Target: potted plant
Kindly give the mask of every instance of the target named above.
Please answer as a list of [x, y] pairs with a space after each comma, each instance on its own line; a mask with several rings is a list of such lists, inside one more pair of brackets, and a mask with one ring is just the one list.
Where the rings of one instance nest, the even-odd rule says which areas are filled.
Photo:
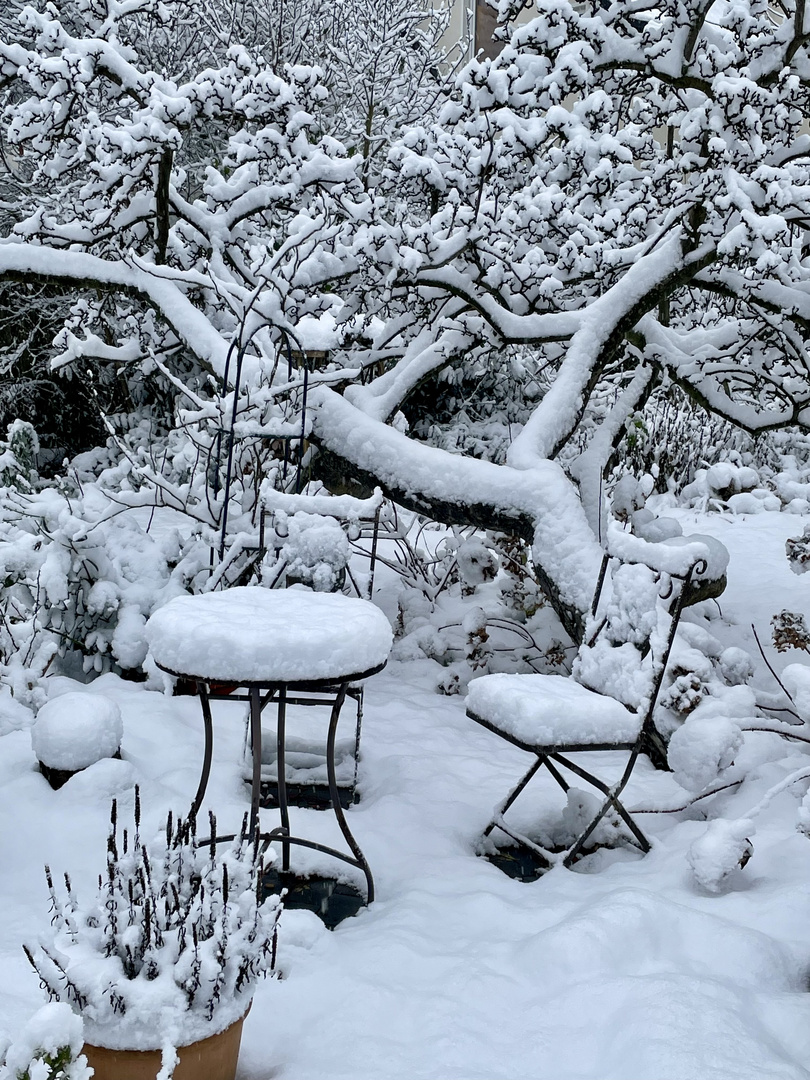
[[216, 819], [210, 815], [211, 840], [202, 846], [197, 843], [195, 820], [169, 817], [159, 842], [147, 848], [140, 833], [140, 798], [136, 787], [134, 830], [119, 832], [117, 804], [113, 802], [108, 840], [106, 873], [99, 878], [98, 894], [89, 906], [81, 906], [65, 873], [63, 897], [57, 891], [50, 870], [46, 867], [52, 917], [51, 935], [35, 950], [23, 947], [51, 1000], [67, 1002], [84, 1020], [86, 1057], [99, 1080], [234, 1080], [242, 1026], [259, 976], [275, 970], [280, 897], [260, 898], [264, 869], [256, 837], [247, 836], [247, 816], [228, 850], [216, 852]]

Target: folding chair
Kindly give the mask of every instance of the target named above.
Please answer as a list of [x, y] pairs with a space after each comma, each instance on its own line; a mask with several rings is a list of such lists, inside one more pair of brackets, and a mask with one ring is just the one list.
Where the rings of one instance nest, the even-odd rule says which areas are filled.
[[[497, 829], [511, 839], [510, 847], [489, 852], [490, 860], [512, 876], [531, 881], [560, 861], [568, 868], [587, 850], [588, 842], [608, 813], [626, 826], [635, 845], [646, 854], [651, 844], [620, 800], [640, 754], [645, 753], [661, 766], [663, 740], [653, 725], [653, 715], [678, 624], [693, 576], [706, 572], [706, 559], [695, 558], [681, 574], [665, 573], [640, 562], [620, 561], [605, 553], [584, 638], [570, 676], [531, 674], [492, 674], [471, 681], [467, 699], [467, 716], [537, 759], [498, 807], [484, 833], [485, 840]], [[555, 851], [513, 828], [504, 817], [524, 790], [543, 768], [567, 795], [572, 791], [566, 772], [588, 783], [600, 796], [581, 800], [583, 814], [574, 839]], [[611, 784], [568, 755], [601, 751], [626, 752], [628, 757], [618, 780]], [[610, 597], [603, 598], [605, 582], [610, 581]]]

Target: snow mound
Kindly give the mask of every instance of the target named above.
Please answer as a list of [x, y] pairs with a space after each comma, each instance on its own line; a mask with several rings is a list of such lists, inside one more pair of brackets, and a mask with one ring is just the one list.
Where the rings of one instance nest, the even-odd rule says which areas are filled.
[[736, 686], [745, 684], [750, 679], [754, 672], [754, 665], [750, 654], [741, 648], [732, 646], [725, 649], [719, 657], [719, 666], [721, 673], [728, 684]]
[[72, 796], [76, 796], [106, 807], [110, 799], [134, 787], [139, 777], [131, 762], [105, 757], [72, 776], [63, 789]]
[[70, 692], [54, 698], [42, 707], [32, 728], [32, 747], [39, 761], [50, 768], [67, 771], [83, 769], [105, 758], [113, 757], [119, 750], [123, 733], [123, 723], [119, 706], [111, 699], [98, 694], [83, 692]]
[[[769, 936], [726, 919], [665, 898], [646, 889], [620, 888], [609, 891], [600, 898], [598, 908], [590, 901], [520, 946], [560, 980], [580, 977], [585, 973], [594, 983], [606, 978], [660, 974], [676, 971], [697, 978], [715, 978], [720, 970], [740, 988], [783, 992], [798, 988], [801, 978], [801, 965], [786, 948]], [[740, 822], [750, 828], [752, 823]]]
[[337, 679], [378, 669], [386, 663], [394, 637], [386, 616], [370, 602], [337, 594], [313, 593], [300, 588], [272, 591], [258, 587], [244, 586], [216, 593], [175, 598], [153, 615], [145, 628], [152, 655], [158, 665], [171, 673], [225, 682], [289, 682]]
[[638, 736], [641, 718], [631, 713], [618, 701], [587, 689], [570, 677], [555, 675], [530, 675], [492, 674], [475, 679], [470, 683], [467, 701], [468, 714], [493, 726], [519, 741], [530, 745], [559, 746], [571, 744], [632, 743]]

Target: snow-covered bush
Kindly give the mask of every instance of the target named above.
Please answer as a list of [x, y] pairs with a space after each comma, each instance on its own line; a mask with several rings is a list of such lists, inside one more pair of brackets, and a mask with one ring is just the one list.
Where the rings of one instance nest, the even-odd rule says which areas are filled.
[[711, 822], [706, 832], [691, 845], [687, 857], [696, 881], [709, 892], [720, 893], [734, 870], [744, 868], [754, 852], [750, 837], [754, 832], [754, 824], [750, 818], [735, 820], [718, 820]]
[[84, 1043], [83, 1021], [67, 1003], [55, 1001], [42, 1007], [30, 1018], [17, 1038], [8, 1048], [0, 1065], [0, 1080], [89, 1080], [93, 1073], [81, 1051]]
[[8, 428], [7, 441], [0, 443], [0, 486], [7, 488], [11, 487], [24, 491], [30, 491], [36, 480], [36, 461], [39, 448], [39, 441], [35, 430], [31, 424], [20, 420], [15, 420]]
[[689, 717], [672, 735], [668, 749], [667, 758], [675, 779], [683, 788], [696, 793], [701, 792], [720, 776], [733, 762], [742, 745], [743, 737], [740, 727], [727, 717], [717, 716]]
[[348, 537], [336, 519], [325, 515], [317, 515], [300, 511], [288, 516], [282, 512], [276, 514], [275, 530], [279, 540], [279, 547], [276, 556], [285, 566], [284, 572], [287, 584], [300, 583], [312, 587], [315, 591], [330, 592], [337, 590], [343, 585], [351, 552]]
[[[59, 896], [48, 868], [52, 931], [36, 950], [24, 949], [51, 1000], [66, 1002], [84, 1018], [86, 1042], [119, 1049], [162, 1049], [165, 1064], [172, 1061], [175, 1048], [220, 1032], [246, 1013], [257, 979], [275, 968], [279, 897], [260, 899], [264, 866], [245, 823], [230, 849], [218, 855], [214, 844], [197, 846], [196, 821], [168, 818], [164, 835], [147, 848], [140, 835], [139, 795], [136, 787], [134, 831], [119, 830], [117, 807], [113, 801], [105, 872], [92, 902], [80, 904], [66, 873], [64, 900]], [[211, 837], [216, 835], [216, 820], [210, 815]]]
[[[691, 757], [687, 747], [700, 730], [705, 730], [709, 760], [718, 765], [723, 753], [715, 757], [713, 725], [718, 724], [716, 738], [723, 740], [719, 733], [728, 721], [736, 728], [750, 723], [758, 714], [756, 696], [747, 683], [753, 672], [753, 660], [747, 651], [737, 647], [724, 649], [720, 641], [707, 627], [707, 619], [691, 608], [682, 616], [655, 715], [656, 727], [666, 739], [672, 738], [686, 723], [698, 722], [682, 735], [684, 753]], [[692, 768], [684, 763], [683, 776], [687, 775]]]
[[810, 630], [807, 626], [803, 613], [784, 610], [771, 618], [773, 644], [777, 651], [782, 652], [792, 649], [810, 652]]
[[805, 573], [810, 567], [810, 526], [806, 526], [800, 537], [789, 538], [785, 545], [786, 553], [791, 570], [798, 575]]
[[[97, 484], [59, 487], [50, 486], [28, 494], [7, 488], [0, 492], [0, 611], [0, 676], [21, 703], [40, 705], [45, 698], [37, 684], [58, 654], [79, 653], [85, 670], [138, 670], [146, 653], [142, 627], [155, 606], [186, 589], [205, 565], [207, 550], [201, 552], [194, 537], [184, 542], [156, 540]], [[188, 555], [182, 568], [178, 566], [182, 546]]]

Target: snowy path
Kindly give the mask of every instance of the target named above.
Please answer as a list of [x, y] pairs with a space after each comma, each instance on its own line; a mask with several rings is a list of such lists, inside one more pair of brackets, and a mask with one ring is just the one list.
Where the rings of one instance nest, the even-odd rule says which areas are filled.
[[[810, 841], [795, 832], [797, 799], [789, 792], [775, 800], [755, 836], [756, 857], [724, 896], [708, 896], [692, 885], [684, 852], [706, 826], [697, 814], [645, 816], [655, 847], [645, 859], [621, 858], [592, 873], [557, 870], [531, 885], [510, 881], [473, 851], [492, 806], [524, 768], [525, 756], [465, 719], [462, 700], [432, 693], [439, 666], [426, 661], [393, 665], [369, 685], [363, 733], [362, 802], [351, 810], [352, 827], [375, 872], [379, 900], [331, 933], [309, 912], [285, 912], [279, 949], [285, 980], [260, 984], [244, 1033], [239, 1080], [651, 1080], [796, 1080], [810, 1076], [810, 999], [804, 990], [810, 965]], [[35, 770], [28, 733], [12, 732], [0, 741], [0, 906], [0, 1016], [11, 1035], [42, 1001], [36, 979], [25, 963], [19, 942], [34, 941], [47, 916], [42, 862], [70, 871], [84, 894], [102, 865], [109, 795], [139, 781], [149, 825], [157, 826], [167, 807], [187, 805], [195, 788], [203, 741], [196, 699], [169, 699], [105, 675], [92, 688], [116, 697], [125, 716], [124, 762], [102, 762], [54, 794]], [[770, 615], [784, 606], [805, 607], [810, 582], [792, 576], [782, 555], [784, 538], [801, 530], [795, 517], [766, 514], [745, 522], [700, 518], [699, 530], [715, 532], [732, 550], [732, 573], [723, 613], [768, 629]], [[238, 763], [243, 735], [238, 704], [217, 705], [215, 766], [208, 798], [222, 822], [238, 820], [246, 804]], [[718, 797], [708, 811], [740, 814], [803, 753], [757, 735], [748, 737], [745, 754], [764, 763], [738, 793]], [[630, 802], [649, 803], [675, 792], [672, 779], [644, 768]], [[304, 831], [331, 836], [327, 815], [301, 810]]]

